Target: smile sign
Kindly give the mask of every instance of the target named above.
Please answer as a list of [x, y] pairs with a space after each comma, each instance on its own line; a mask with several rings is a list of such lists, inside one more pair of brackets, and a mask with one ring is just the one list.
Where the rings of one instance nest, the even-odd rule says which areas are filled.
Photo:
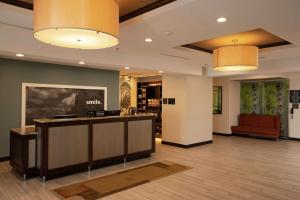
[[86, 104], [89, 105], [100, 105], [103, 103], [99, 100], [95, 99], [95, 100], [86, 101]]

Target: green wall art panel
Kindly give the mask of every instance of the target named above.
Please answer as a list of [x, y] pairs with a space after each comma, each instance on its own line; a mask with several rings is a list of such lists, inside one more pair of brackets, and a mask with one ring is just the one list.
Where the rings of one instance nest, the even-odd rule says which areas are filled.
[[240, 108], [241, 114], [254, 114], [275, 115], [279, 115], [281, 119], [281, 137], [288, 137], [288, 111], [289, 89], [289, 81], [286, 79], [277, 79], [275, 80], [267, 80], [245, 81], [241, 82], [241, 106]]
[[246, 114], [259, 114], [261, 111], [260, 103], [261, 99], [260, 100], [261, 92], [261, 83], [257, 82], [243, 82], [241, 85], [241, 113]]

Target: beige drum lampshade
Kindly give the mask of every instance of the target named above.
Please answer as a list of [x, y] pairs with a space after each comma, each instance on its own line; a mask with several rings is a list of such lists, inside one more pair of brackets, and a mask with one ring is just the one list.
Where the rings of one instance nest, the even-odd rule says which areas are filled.
[[99, 49], [111, 47], [117, 45], [119, 42], [119, 7], [115, 0], [34, 0], [34, 37], [43, 42], [53, 45], [62, 47], [84, 49]]
[[231, 46], [227, 46], [219, 48], [213, 51], [213, 59], [214, 64], [213, 67], [215, 71], [243, 71], [254, 70], [258, 68], [258, 49], [256, 46], [238, 45], [235, 45]]

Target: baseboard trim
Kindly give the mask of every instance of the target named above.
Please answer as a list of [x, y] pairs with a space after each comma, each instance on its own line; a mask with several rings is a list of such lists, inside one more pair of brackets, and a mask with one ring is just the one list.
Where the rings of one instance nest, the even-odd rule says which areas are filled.
[[289, 137], [290, 140], [299, 141], [300, 141], [300, 138], [297, 138]]
[[276, 141], [280, 138], [269, 137], [257, 135], [244, 134], [236, 133], [232, 133], [232, 136], [247, 138], [259, 139], [271, 141]]
[[10, 159], [10, 157], [8, 156], [6, 157], [0, 157], [0, 162], [9, 161]]
[[213, 132], [213, 135], [228, 136], [232, 136], [232, 134], [229, 134], [217, 132]]
[[175, 143], [172, 142], [162, 141], [162, 144], [169, 145], [182, 148], [190, 148], [199, 146], [207, 144], [209, 144], [213, 143], [213, 140], [208, 140], [210, 141], [207, 141], [196, 143], [191, 144], [187, 145]]

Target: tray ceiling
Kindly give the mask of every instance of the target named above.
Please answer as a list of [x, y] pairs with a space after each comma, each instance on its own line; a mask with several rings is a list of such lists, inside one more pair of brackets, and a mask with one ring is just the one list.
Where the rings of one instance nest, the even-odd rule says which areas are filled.
[[[175, 1], [177, 0], [117, 0], [115, 1], [119, 4], [120, 12], [120, 22], [122, 22], [134, 17], [150, 11], [167, 4]], [[21, 7], [28, 9], [32, 9], [33, 5], [33, 0], [0, 0], [0, 2], [2, 2]]]
[[264, 30], [264, 29], [259, 28], [257, 29], [251, 30], [239, 33], [232, 34], [219, 37], [202, 41], [200, 41], [193, 43], [185, 45], [182, 45], [185, 47], [192, 48], [196, 50], [204, 51], [205, 52], [212, 53], [213, 50], [219, 48], [219, 47], [228, 46], [236, 44], [241, 45], [247, 45], [256, 46], [262, 49], [262, 48], [266, 48], [285, 45], [292, 44], [287, 41], [275, 35]]

